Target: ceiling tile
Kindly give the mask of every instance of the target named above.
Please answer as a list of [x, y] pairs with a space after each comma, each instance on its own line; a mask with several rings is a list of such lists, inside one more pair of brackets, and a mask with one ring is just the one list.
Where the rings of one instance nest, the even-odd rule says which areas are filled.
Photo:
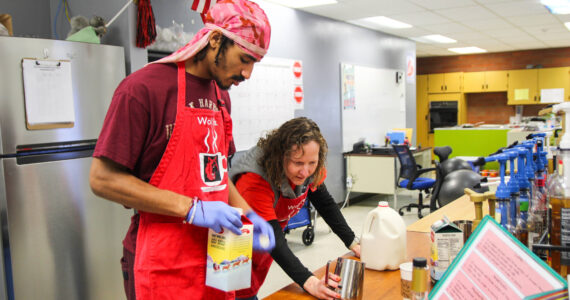
[[471, 6], [476, 4], [474, 1], [470, 0], [428, 0], [430, 1], [422, 0], [409, 0], [409, 1], [427, 9], [434, 10], [447, 8], [462, 7]]
[[566, 41], [570, 41], [570, 31], [566, 31], [568, 32], [556, 33], [548, 33], [539, 35], [535, 35], [535, 38], [542, 41], [554, 41], [559, 40]]
[[547, 47], [545, 43], [536, 41], [538, 42], [519, 42], [505, 43], [508, 45], [520, 50], [535, 49], [545, 48]]
[[301, 10], [312, 13], [321, 15], [325, 14], [333, 18], [343, 20], [351, 20], [376, 16], [388, 16], [396, 14], [402, 14], [412, 12], [423, 11], [424, 9], [412, 3], [405, 1], [379, 0], [354, 0], [350, 1], [341, 2], [335, 5], [329, 5], [301, 8]]
[[528, 27], [522, 29], [532, 35], [549, 35], [553, 34], [566, 33], [570, 34], [570, 31], [562, 24], [557, 24], [555, 25], [548, 25], [544, 26]]
[[501, 39], [505, 37], [506, 37], [527, 36], [528, 34], [524, 31], [518, 28], [513, 28], [511, 29], [486, 30], [486, 34], [492, 37]]
[[524, 35], [512, 36], [506, 37], [502, 37], [500, 40], [505, 43], [507, 44], [522, 43], [533, 42], [537, 42], [538, 40], [534, 37], [530, 35], [526, 34]]
[[550, 47], [570, 47], [570, 39], [566, 39], [564, 40], [560, 40], [544, 41], [544, 43]]
[[394, 15], [392, 18], [415, 26], [419, 26], [429, 24], [439, 24], [447, 22], [451, 22], [453, 21], [440, 15], [432, 12], [426, 11], [419, 12]]
[[469, 31], [471, 32], [456, 33], [452, 33], [448, 34], [448, 37], [452, 38], [459, 41], [468, 41], [474, 39], [481, 39], [488, 38], [489, 36], [485, 34], [479, 32], [473, 31]]
[[491, 30], [502, 29], [511, 29], [515, 27], [510, 23], [501, 18], [497, 17], [494, 18], [481, 20], [474, 20], [467, 22], [466, 21], [466, 26], [478, 30], [488, 30], [493, 29]]
[[451, 19], [459, 22], [463, 22], [471, 20], [477, 20], [490, 19], [496, 16], [488, 10], [480, 6], [470, 6], [466, 7], [447, 9], [443, 9], [436, 12], [440, 14]]
[[512, 2], [493, 3], [485, 4], [485, 6], [492, 11], [497, 15], [503, 17], [525, 15], [531, 15], [540, 12], [547, 14], [549, 13], [547, 9], [538, 1], [531, 1], [527, 2], [523, 1], [510, 1]]
[[433, 24], [423, 25], [422, 28], [432, 31], [435, 33], [442, 34], [444, 35], [452, 33], [470, 32], [473, 30], [469, 28], [458, 23], [452, 22], [446, 22], [448, 23], [437, 24]]
[[555, 24], [559, 22], [553, 15], [549, 14], [537, 14], [533, 15], [529, 15], [510, 17], [506, 17], [506, 20], [518, 26], [525, 27], [540, 25]]
[[565, 22], [570, 22], [570, 14], [565, 14], [567, 15], [556, 15], [556, 18], [560, 20], [560, 21], [564, 23]]

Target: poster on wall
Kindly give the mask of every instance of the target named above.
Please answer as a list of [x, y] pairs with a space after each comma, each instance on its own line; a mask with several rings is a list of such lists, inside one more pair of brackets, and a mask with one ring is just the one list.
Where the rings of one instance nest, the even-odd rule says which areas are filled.
[[233, 135], [237, 151], [244, 151], [256, 145], [258, 140], [268, 132], [279, 127], [282, 123], [293, 118], [295, 110], [304, 108], [304, 98], [302, 74], [302, 61], [280, 58], [266, 57], [261, 62], [256, 63], [250, 78], [229, 90], [232, 104]]
[[414, 84], [415, 83], [416, 67], [416, 59], [415, 55], [411, 54], [408, 54], [406, 60], [406, 82], [410, 84]]
[[351, 109], [355, 109], [355, 91], [354, 72], [355, 66], [350, 64], [341, 64], [341, 90], [343, 110]]

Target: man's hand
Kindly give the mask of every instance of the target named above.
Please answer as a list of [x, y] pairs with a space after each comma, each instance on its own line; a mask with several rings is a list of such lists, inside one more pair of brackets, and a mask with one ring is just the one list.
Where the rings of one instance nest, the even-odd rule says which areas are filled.
[[328, 287], [337, 288], [340, 281], [340, 277], [332, 273], [329, 273], [329, 278], [328, 286], [325, 284], [325, 277], [319, 280], [317, 277], [313, 276], [309, 277], [305, 282], [303, 286], [304, 289], [313, 296], [319, 299], [329, 299], [331, 300], [336, 299], [340, 299], [341, 295], [332, 290]]
[[205, 227], [213, 229], [216, 233], [222, 233], [222, 227], [228, 229], [238, 235], [241, 235], [241, 228], [243, 225], [241, 221], [241, 217], [238, 211], [222, 201], [197, 201], [192, 207], [186, 218], [186, 221], [194, 225], [201, 227]]
[[273, 228], [268, 222], [251, 210], [245, 216], [254, 224], [253, 250], [269, 252], [275, 247], [275, 238]]

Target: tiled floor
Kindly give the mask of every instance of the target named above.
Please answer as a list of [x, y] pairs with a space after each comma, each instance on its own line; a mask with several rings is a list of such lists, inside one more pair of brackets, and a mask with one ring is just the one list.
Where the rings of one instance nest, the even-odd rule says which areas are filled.
[[[309, 246], [305, 246], [302, 242], [301, 234], [306, 227], [302, 227], [292, 230], [286, 237], [290, 248], [309, 270], [315, 270], [325, 265], [327, 261], [342, 255], [349, 251], [335, 234], [331, 231], [326, 223], [319, 216], [316, 222], [314, 242]], [[386, 195], [374, 195], [370, 197], [352, 204], [342, 209], [342, 212], [349, 225], [358, 236], [360, 236], [363, 223], [368, 212], [375, 208], [379, 201], [388, 201], [390, 206], [393, 207], [393, 197]], [[265, 281], [258, 294], [260, 299], [269, 295], [285, 286], [293, 282], [282, 270], [275, 262], [271, 267], [268, 276]], [[398, 194], [398, 207], [401, 207], [417, 200], [417, 192], [412, 194], [405, 190], [400, 190]], [[416, 209], [412, 209], [411, 212], [405, 212], [404, 221], [408, 225], [418, 220]], [[429, 209], [423, 209], [424, 216], [429, 213]]]

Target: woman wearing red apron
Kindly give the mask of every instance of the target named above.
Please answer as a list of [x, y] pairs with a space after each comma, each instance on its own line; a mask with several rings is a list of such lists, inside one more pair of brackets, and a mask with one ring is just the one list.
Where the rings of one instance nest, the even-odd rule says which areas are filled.
[[[171, 55], [141, 69], [126, 77], [115, 92], [96, 147], [90, 175], [91, 186], [96, 195], [135, 209], [130, 228], [124, 241], [123, 274], [128, 299], [226, 299], [233, 298], [233, 293], [225, 293], [205, 286], [207, 228], [220, 232], [224, 228], [238, 233], [241, 225], [239, 214], [228, 205], [241, 207], [254, 225], [254, 249], [267, 251], [272, 248], [273, 231], [270, 225], [252, 211], [228, 179], [227, 172], [228, 164], [227, 157], [231, 147], [231, 119], [225, 105], [230, 105], [227, 91], [221, 97], [218, 88], [227, 89], [250, 77], [254, 64], [264, 56], [269, 45], [270, 27], [266, 16], [257, 4], [244, 0], [220, 0], [211, 8], [205, 18], [205, 27], [197, 33], [192, 41]], [[259, 244], [259, 234], [268, 234], [269, 246]]]
[[[276, 243], [272, 253], [254, 253], [252, 260], [252, 288], [236, 291], [236, 299], [255, 299], [259, 289], [263, 283], [273, 260], [298, 284], [312, 295], [320, 299], [331, 299], [341, 297], [326, 286], [323, 279], [317, 279], [295, 256], [288, 247], [282, 231], [291, 217], [301, 209], [306, 201], [310, 201], [330, 227], [356, 256], [360, 256], [360, 247], [354, 233], [347, 224], [338, 207], [324, 185], [326, 175], [325, 160], [327, 153], [327, 144], [317, 125], [307, 118], [302, 117], [288, 121], [259, 141], [257, 145], [232, 163], [230, 177], [236, 184], [236, 188], [254, 210], [271, 224], [274, 230]], [[337, 286], [338, 276], [331, 274], [329, 284], [333, 286]]]

